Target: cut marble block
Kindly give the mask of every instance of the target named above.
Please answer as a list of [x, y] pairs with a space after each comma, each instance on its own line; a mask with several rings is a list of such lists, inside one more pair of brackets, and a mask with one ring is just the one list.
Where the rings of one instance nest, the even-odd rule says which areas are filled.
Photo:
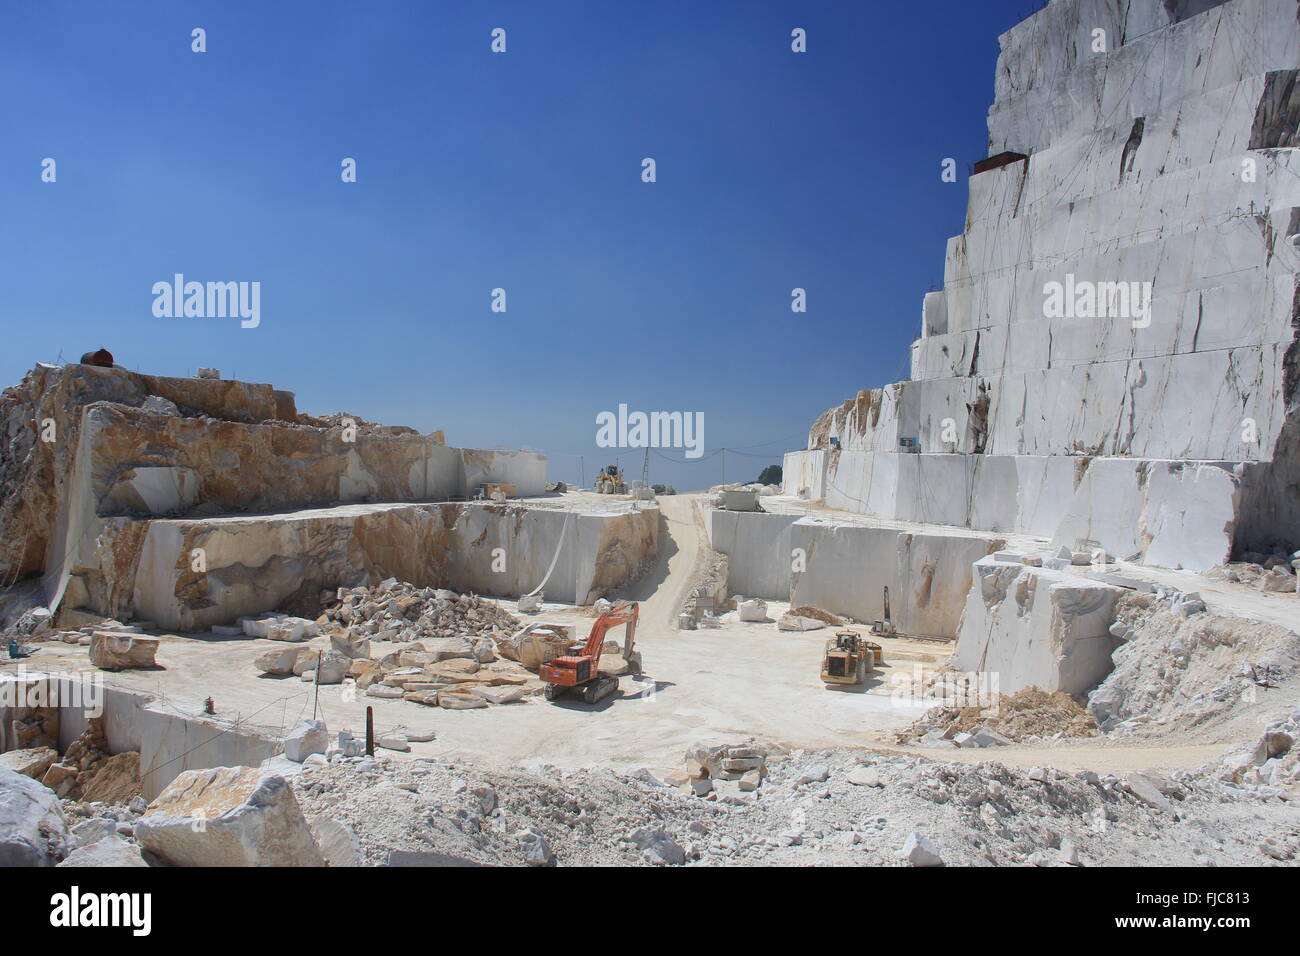
[[990, 555], [974, 563], [975, 583], [967, 597], [954, 663], [958, 670], [996, 676], [996, 691], [1007, 695], [1029, 686], [1081, 695], [1096, 686], [1112, 669], [1111, 654], [1117, 642], [1109, 633], [1121, 588], [1062, 571], [1028, 567], [1018, 562], [1000, 561]]

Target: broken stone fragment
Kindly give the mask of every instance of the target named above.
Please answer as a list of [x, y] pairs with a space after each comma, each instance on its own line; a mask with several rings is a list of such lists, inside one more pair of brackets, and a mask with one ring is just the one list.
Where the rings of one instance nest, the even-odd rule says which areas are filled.
[[90, 845], [106, 837], [117, 833], [117, 820], [107, 817], [98, 817], [82, 822], [72, 827], [70, 833], [76, 847], [82, 847]]
[[849, 773], [847, 780], [851, 785], [864, 787], [879, 788], [884, 786], [878, 771], [872, 767], [863, 767], [854, 770]]
[[266, 638], [268, 628], [286, 615], [273, 612], [268, 612], [256, 617], [240, 617], [237, 622], [246, 636], [253, 637]]
[[472, 659], [474, 655], [473, 646], [461, 637], [431, 639], [424, 642], [424, 647], [432, 656], [434, 663], [454, 659]]
[[471, 688], [470, 693], [492, 704], [501, 705], [522, 701], [527, 695], [527, 689], [521, 686], [478, 686]]
[[308, 817], [309, 826], [324, 858], [330, 867], [359, 867], [365, 863], [359, 840], [355, 832], [347, 824], [330, 817], [316, 815]]
[[333, 650], [353, 660], [368, 660], [370, 656], [370, 640], [346, 630], [331, 634], [330, 639]]
[[824, 782], [829, 778], [829, 767], [823, 763], [814, 763], [799, 773], [796, 779], [796, 783], [801, 785]]
[[303, 618], [283, 617], [269, 622], [264, 628], [266, 639], [294, 643], [304, 641], [319, 634], [319, 627], [315, 622]]
[[1147, 775], [1136, 772], [1130, 772], [1124, 776], [1124, 788], [1141, 802], [1146, 804], [1156, 810], [1176, 816], [1177, 812], [1168, 799], [1162, 794], [1161, 789], [1157, 782]]
[[403, 699], [415, 703], [427, 706], [438, 706], [438, 689], [434, 688], [427, 688], [425, 689], [406, 690], [403, 695]]
[[380, 668], [379, 662], [369, 659], [362, 660], [356, 659], [351, 662], [347, 676], [358, 681], [359, 686], [369, 686], [369, 680]]
[[914, 867], [935, 867], [944, 865], [941, 855], [937, 847], [924, 835], [916, 831], [912, 831], [907, 838], [897, 855], [898, 858], [905, 861]]
[[685, 851], [663, 828], [646, 826], [633, 831], [627, 839], [643, 851], [643, 855], [647, 861], [654, 865], [682, 865], [685, 861]]
[[782, 631], [808, 631], [822, 628], [827, 625], [822, 621], [812, 618], [786, 613], [778, 621], [778, 629]]
[[284, 739], [284, 755], [290, 760], [300, 763], [313, 754], [323, 754], [329, 745], [329, 734], [324, 722], [317, 719], [304, 719], [299, 721]]
[[426, 680], [426, 672], [421, 668], [413, 667], [391, 669], [385, 672], [380, 682], [385, 685], [395, 687], [402, 687], [408, 682]]
[[1287, 754], [1295, 743], [1292, 735], [1282, 730], [1273, 730], [1266, 732], [1260, 737], [1252, 754], [1252, 762], [1257, 765], [1261, 765], [1270, 759]]
[[480, 708], [489, 706], [488, 701], [468, 691], [450, 690], [438, 691], [437, 698], [439, 706], [445, 709], [459, 710]]
[[160, 640], [126, 634], [101, 631], [92, 635], [90, 646], [90, 662], [101, 669], [113, 671], [125, 669], [151, 668], [156, 666], [156, 655]]
[[139, 846], [128, 842], [115, 833], [102, 839], [73, 850], [57, 867], [147, 867], [148, 863], [144, 860]]
[[460, 658], [456, 659], [449, 659], [430, 664], [425, 668], [425, 672], [431, 675], [459, 678], [477, 673], [480, 669], [480, 665], [476, 660], [469, 658]]
[[325, 863], [301, 809], [286, 779], [249, 766], [184, 771], [151, 803], [148, 814], [136, 822], [135, 835], [141, 845], [174, 866], [321, 866]]
[[548, 843], [539, 830], [530, 827], [517, 833], [516, 839], [525, 861], [529, 866], [540, 867], [551, 866], [556, 859]]
[[348, 674], [352, 663], [351, 659], [335, 651], [331, 650], [323, 653], [315, 664], [315, 679], [317, 683], [326, 685], [339, 684]]

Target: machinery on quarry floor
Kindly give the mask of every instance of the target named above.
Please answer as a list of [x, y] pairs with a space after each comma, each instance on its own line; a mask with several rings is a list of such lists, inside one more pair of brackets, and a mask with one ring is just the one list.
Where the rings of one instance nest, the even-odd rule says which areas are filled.
[[626, 494], [628, 489], [621, 469], [616, 465], [608, 465], [597, 475], [594, 485], [594, 489], [597, 493], [606, 494]]
[[629, 672], [635, 675], [641, 673], [641, 656], [634, 648], [636, 627], [639, 615], [639, 603], [631, 602], [618, 604], [595, 621], [585, 644], [571, 648], [571, 654], [556, 658], [540, 667], [539, 675], [546, 683], [545, 696], [548, 701], [553, 701], [570, 692], [580, 692], [585, 703], [595, 703], [619, 688], [619, 677], [599, 673], [599, 666], [606, 635], [611, 628], [626, 624], [625, 638], [621, 651], [623, 659], [627, 662]]
[[883, 619], [873, 622], [871, 628], [873, 634], [888, 637], [893, 637], [897, 636], [896, 630], [891, 618], [889, 589], [886, 585], [883, 589]]
[[821, 678], [824, 683], [831, 685], [855, 685], [864, 683], [877, 664], [883, 662], [883, 652], [879, 645], [869, 641], [853, 631], [839, 631], [832, 640], [827, 642], [822, 665]]

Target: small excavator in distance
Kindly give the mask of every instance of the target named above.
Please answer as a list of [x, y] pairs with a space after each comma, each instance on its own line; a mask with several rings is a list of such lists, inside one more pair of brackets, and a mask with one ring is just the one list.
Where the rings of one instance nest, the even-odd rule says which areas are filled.
[[569, 655], [558, 657], [542, 665], [539, 671], [540, 678], [546, 682], [545, 699], [553, 701], [570, 692], [580, 692], [584, 702], [591, 704], [602, 699], [619, 688], [619, 678], [599, 673], [600, 659], [607, 631], [625, 623], [626, 629], [622, 655], [632, 674], [641, 674], [641, 655], [634, 650], [635, 632], [640, 606], [635, 602], [618, 604], [598, 618], [594, 623], [585, 644], [571, 646]]

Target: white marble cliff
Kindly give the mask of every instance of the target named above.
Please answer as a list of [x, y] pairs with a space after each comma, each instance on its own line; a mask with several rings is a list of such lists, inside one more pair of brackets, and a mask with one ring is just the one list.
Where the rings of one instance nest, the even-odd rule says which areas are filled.
[[948, 242], [943, 290], [924, 296], [920, 337], [911, 348], [911, 380], [867, 391], [822, 415], [810, 430], [808, 449], [786, 455], [784, 492], [822, 500], [833, 507], [887, 518], [1038, 535], [1070, 548], [1101, 548], [1123, 559], [1199, 570], [1224, 562], [1234, 550], [1300, 547], [1300, 132], [1300, 5], [1292, 0], [1057, 0], [1001, 36], [987, 162], [970, 177], [966, 229]]

